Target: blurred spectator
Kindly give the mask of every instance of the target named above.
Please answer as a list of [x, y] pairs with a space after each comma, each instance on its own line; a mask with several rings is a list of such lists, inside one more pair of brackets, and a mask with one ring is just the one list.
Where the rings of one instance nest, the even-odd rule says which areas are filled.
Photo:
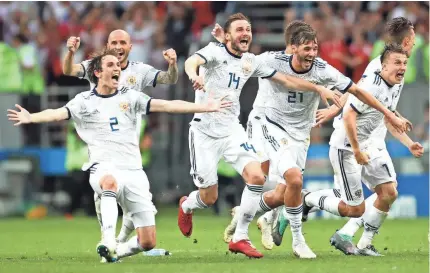
[[319, 42], [319, 53], [320, 57], [326, 61], [338, 70], [344, 75], [346, 71], [346, 66], [345, 59], [348, 58], [348, 49], [344, 40], [344, 34], [342, 26], [333, 26], [333, 30], [325, 32], [327, 38], [323, 42]]
[[139, 145], [142, 158], [142, 166], [145, 171], [148, 171], [151, 161], [151, 156], [152, 138], [148, 121], [144, 116], [142, 119], [140, 137], [140, 143]]
[[364, 34], [360, 30], [356, 30], [353, 34], [353, 38], [352, 42], [349, 46], [349, 56], [347, 56], [345, 61], [352, 70], [352, 78], [353, 82], [357, 83], [361, 78], [369, 62], [369, 58], [371, 53], [372, 45], [365, 40]]
[[150, 15], [153, 11], [143, 7], [140, 7], [133, 11], [131, 21], [127, 22], [125, 29], [130, 35], [133, 46], [133, 48], [129, 55], [129, 59], [133, 61], [140, 61], [146, 63], [148, 62], [149, 57], [152, 46], [152, 39], [156, 29], [156, 25], [149, 19], [151, 19]]
[[178, 58], [184, 58], [188, 57], [188, 51], [191, 38], [190, 36], [191, 26], [193, 22], [194, 12], [191, 6], [193, 2], [168, 2], [168, 12], [165, 30], [164, 30], [166, 34], [168, 47], [175, 48]]
[[[17, 34], [13, 40], [13, 46], [17, 50], [19, 59], [22, 76], [22, 84], [21, 88], [22, 92], [21, 101], [21, 105], [30, 112], [38, 112], [41, 110], [40, 101], [40, 96], [43, 91], [44, 93], [45, 85], [44, 80], [39, 65], [36, 46], [30, 43], [27, 37], [22, 34]], [[41, 132], [40, 129], [40, 124], [30, 124], [27, 126], [23, 126], [24, 134], [24, 143], [27, 145], [40, 145]]]
[[425, 112], [424, 119], [423, 123], [419, 124], [415, 127], [414, 132], [419, 142], [423, 145], [424, 149], [424, 154], [422, 158], [421, 157], [421, 162], [424, 169], [428, 174], [429, 170], [429, 135], [430, 131], [429, 120], [430, 110], [429, 101], [427, 101], [425, 107]]
[[3, 23], [0, 19], [0, 56], [2, 56], [0, 59], [0, 74], [3, 76], [2, 83], [0, 86], [0, 92], [21, 92], [22, 84], [22, 78], [19, 58], [16, 50], [8, 45], [3, 40]]

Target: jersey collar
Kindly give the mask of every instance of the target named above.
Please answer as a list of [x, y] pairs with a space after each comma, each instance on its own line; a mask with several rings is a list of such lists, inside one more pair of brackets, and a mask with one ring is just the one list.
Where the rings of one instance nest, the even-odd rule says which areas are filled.
[[94, 95], [102, 98], [107, 98], [112, 97], [118, 94], [118, 88], [114, 93], [106, 95], [99, 94], [96, 90], [96, 87], [98, 86], [94, 87], [93, 91], [92, 92]]
[[120, 69], [122, 70], [120, 71], [123, 71], [128, 68], [130, 62], [128, 60], [127, 63], [125, 67]]
[[228, 53], [232, 56], [236, 58], [240, 59], [243, 57], [241, 56], [236, 55], [229, 51], [229, 49], [228, 49], [226, 44], [224, 44], [224, 48], [226, 49], [227, 53]]
[[307, 73], [312, 70], [314, 63], [313, 61], [311, 66], [308, 70], [300, 72], [299, 72], [294, 69], [292, 64], [292, 60], [294, 56], [294, 55], [293, 53], [289, 59], [289, 63], [290, 67], [294, 73], [299, 74], [303, 74]]
[[375, 72], [375, 74], [377, 74], [384, 82], [389, 88], [392, 88], [394, 85], [389, 84], [382, 76], [380, 73], [381, 72]]

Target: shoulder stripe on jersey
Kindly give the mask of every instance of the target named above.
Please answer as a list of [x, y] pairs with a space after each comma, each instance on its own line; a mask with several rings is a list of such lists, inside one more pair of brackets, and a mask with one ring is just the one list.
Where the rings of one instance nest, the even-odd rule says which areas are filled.
[[276, 56], [275, 55], [275, 59], [281, 60], [287, 62], [289, 62], [289, 56], [278, 56], [280, 55]]
[[204, 59], [206, 65], [207, 61], [207, 60], [202, 54], [198, 53], [194, 53]]
[[379, 74], [375, 73], [375, 78], [373, 84], [380, 86], [379, 85], [381, 84], [382, 80], [381, 76]]
[[123, 94], [127, 93], [129, 89], [128, 88], [124, 86], [124, 88], [123, 86], [120, 90], [121, 94]]

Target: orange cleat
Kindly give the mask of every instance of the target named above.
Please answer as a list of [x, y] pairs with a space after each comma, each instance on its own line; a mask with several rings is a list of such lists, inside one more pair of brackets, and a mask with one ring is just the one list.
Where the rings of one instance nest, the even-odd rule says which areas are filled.
[[251, 258], [262, 258], [263, 254], [258, 251], [251, 243], [249, 240], [241, 240], [237, 242], [233, 242], [233, 239], [229, 244], [229, 250], [234, 253], [241, 253]]
[[182, 208], [182, 204], [187, 198], [187, 196], [183, 196], [179, 201], [178, 216], [178, 226], [183, 235], [187, 237], [191, 237], [193, 225], [192, 220], [192, 212], [190, 213], [185, 213]]

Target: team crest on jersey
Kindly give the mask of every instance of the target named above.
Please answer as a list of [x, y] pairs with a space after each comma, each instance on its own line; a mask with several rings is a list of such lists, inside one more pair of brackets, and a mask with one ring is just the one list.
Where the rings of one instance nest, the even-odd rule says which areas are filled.
[[128, 111], [130, 107], [128, 106], [130, 106], [128, 102], [121, 102], [119, 106], [120, 106], [120, 110], [123, 112], [127, 112]]
[[136, 83], [136, 77], [134, 76], [129, 76], [127, 79], [127, 83], [130, 85], [135, 85]]
[[252, 71], [252, 59], [250, 58], [244, 58], [242, 64], [242, 70], [245, 75], [249, 75]]
[[288, 140], [285, 138], [284, 138], [280, 140], [280, 143], [283, 145], [288, 145]]
[[359, 190], [355, 191], [355, 195], [358, 199], [359, 198], [362, 196], [362, 190], [361, 189], [357, 189]]

